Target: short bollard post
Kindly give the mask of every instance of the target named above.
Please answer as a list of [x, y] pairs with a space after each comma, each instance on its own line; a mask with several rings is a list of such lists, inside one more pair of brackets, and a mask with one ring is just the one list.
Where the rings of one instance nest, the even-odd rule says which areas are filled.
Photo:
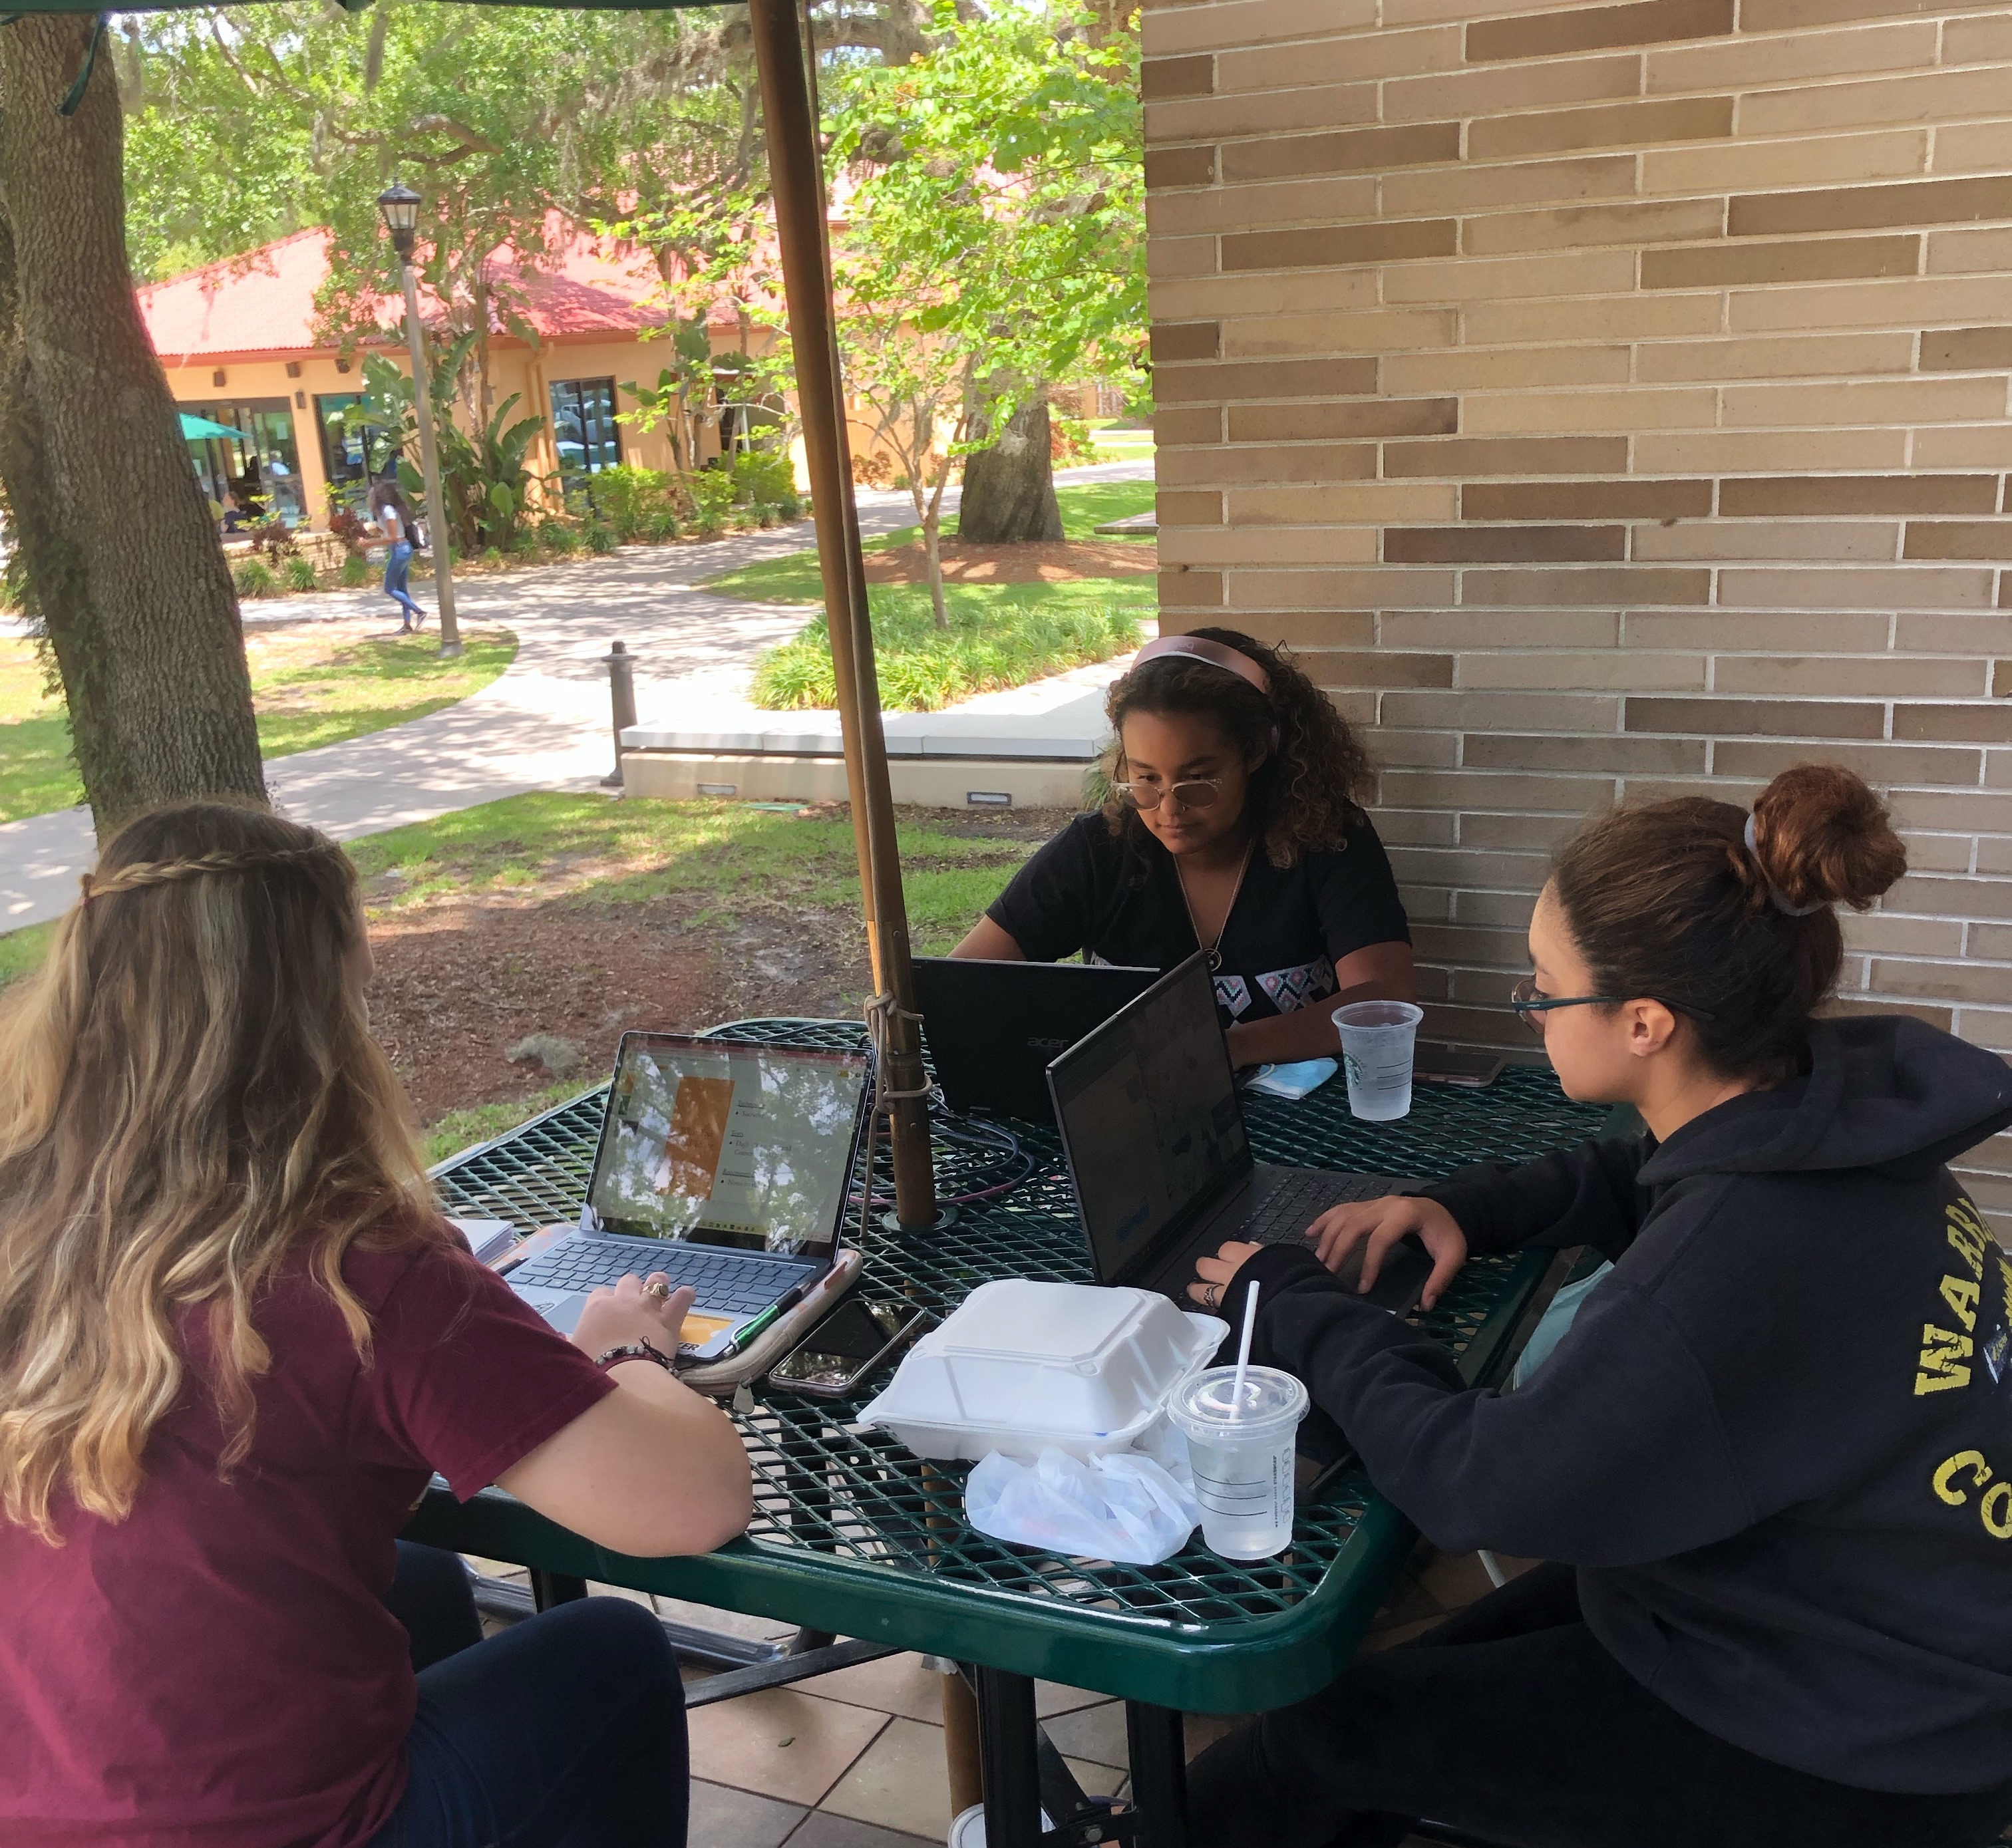
[[633, 683], [634, 658], [630, 655], [623, 640], [613, 640], [609, 654], [603, 658], [609, 673], [615, 756], [612, 772], [601, 780], [602, 787], [614, 788], [623, 787], [622, 733], [637, 723]]

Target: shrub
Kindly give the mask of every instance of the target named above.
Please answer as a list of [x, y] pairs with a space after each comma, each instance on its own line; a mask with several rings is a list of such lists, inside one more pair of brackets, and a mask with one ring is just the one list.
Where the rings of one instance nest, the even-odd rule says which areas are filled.
[[580, 545], [580, 534], [575, 528], [562, 521], [548, 519], [541, 523], [537, 530], [538, 544], [540, 550], [555, 557], [566, 557], [576, 555]]
[[307, 592], [316, 590], [318, 580], [316, 568], [310, 560], [302, 556], [296, 556], [287, 560], [284, 569], [284, 581], [288, 590], [295, 592]]
[[366, 535], [364, 523], [355, 511], [347, 506], [337, 506], [330, 512], [329, 527], [330, 533], [341, 541], [346, 552], [351, 555], [361, 555]]
[[526, 526], [520, 528], [510, 541], [508, 549], [512, 555], [523, 558], [532, 558], [538, 555], [541, 548], [540, 530]]
[[785, 494], [794, 495], [794, 462], [786, 449], [768, 449], [744, 452], [735, 456], [731, 467], [737, 499], [757, 505], [779, 503]]
[[662, 543], [676, 540], [680, 534], [680, 523], [674, 511], [667, 506], [651, 516], [646, 536], [651, 542]]
[[278, 587], [278, 581], [269, 567], [256, 559], [250, 559], [237, 565], [233, 574], [234, 586], [238, 598], [262, 598], [272, 595]]
[[726, 523], [726, 517], [735, 497], [736, 484], [732, 476], [723, 469], [711, 468], [700, 469], [689, 479], [688, 489], [693, 505], [694, 529], [704, 534], [718, 533]]
[[662, 472], [626, 464], [601, 471], [591, 478], [589, 492], [594, 510], [621, 543], [630, 543], [645, 535], [654, 517], [672, 508], [671, 479]]
[[876, 451], [863, 455], [855, 453], [852, 459], [852, 472], [856, 485], [884, 489], [893, 484], [894, 466], [891, 459], [883, 453]]
[[338, 573], [338, 581], [346, 587], [359, 587], [369, 582], [373, 574], [369, 562], [360, 552], [351, 554], [344, 558]]
[[584, 531], [585, 548], [590, 555], [605, 556], [612, 554], [619, 543], [616, 533], [609, 526], [597, 520], [587, 525]]
[[486, 548], [480, 555], [479, 562], [487, 569], [498, 569], [502, 568], [505, 562], [505, 555], [497, 546], [491, 545]]
[[1095, 442], [1087, 423], [1082, 419], [1062, 416], [1051, 411], [1050, 427], [1051, 467], [1060, 468], [1094, 462], [1097, 458]]

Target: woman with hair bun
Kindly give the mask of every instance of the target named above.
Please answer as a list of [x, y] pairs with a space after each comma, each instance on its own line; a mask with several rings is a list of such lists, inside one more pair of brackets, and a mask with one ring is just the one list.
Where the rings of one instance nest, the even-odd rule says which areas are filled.
[[[1422, 1816], [1492, 1841], [1561, 1848], [1978, 1848], [2012, 1818], [2012, 1266], [1945, 1164], [2012, 1122], [2012, 1075], [2002, 1059], [1899, 1012], [1850, 1015], [1825, 1010], [1842, 960], [1836, 904], [1864, 909], [1905, 872], [1905, 852], [1873, 792], [1845, 769], [1810, 765], [1785, 772], [1746, 810], [1696, 797], [1623, 808], [1592, 820], [1558, 854], [1529, 929], [1533, 972], [1512, 994], [1573, 1098], [1636, 1107], [1646, 1134], [1586, 1144], [1514, 1168], [1475, 1167], [1411, 1197], [1334, 1208], [1298, 1248], [1230, 1244], [1201, 1265], [1193, 1294], [1234, 1319], [1246, 1287], [1261, 1285], [1254, 1355], [1297, 1372], [1357, 1448], [1374, 1482], [1444, 1550], [1483, 1549], [1543, 1561], [1407, 1646], [1357, 1661], [1313, 1700], [1265, 1715], [1204, 1753], [1189, 1774], [1196, 1848], [1325, 1848], [1396, 1843]], [[1330, 1272], [1361, 1244], [1367, 1286], [1393, 1243], [1413, 1233], [1433, 1253], [1435, 1299], [1469, 1253], [1593, 1246], [1612, 1261], [1549, 1357], [1513, 1392], [1470, 1389], [1436, 1343], [1357, 1299]]]
[[1207, 953], [1234, 1064], [1290, 1061], [1333, 1054], [1338, 1040], [1330, 1016], [1337, 1004], [1370, 998], [1413, 999], [1415, 986], [1407, 923], [1384, 849], [1363, 810], [1372, 773], [1365, 749], [1329, 700], [1285, 653], [1234, 630], [1208, 628], [1150, 643], [1108, 691], [1106, 709], [1113, 735], [1110, 794], [1101, 810], [1078, 817], [1022, 868], [954, 954], [972, 958], [1054, 961], [1076, 951], [1108, 964], [1171, 969], [1200, 949]]

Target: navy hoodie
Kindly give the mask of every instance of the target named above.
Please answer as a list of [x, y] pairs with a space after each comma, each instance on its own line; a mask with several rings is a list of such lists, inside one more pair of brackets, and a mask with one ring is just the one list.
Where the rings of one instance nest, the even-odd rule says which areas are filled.
[[2012, 1072], [1998, 1058], [1903, 1016], [1820, 1023], [1807, 1079], [1719, 1104], [1669, 1138], [1591, 1143], [1513, 1169], [1472, 1168], [1425, 1191], [1448, 1206], [1476, 1253], [1592, 1244], [1614, 1261], [1543, 1368], [1514, 1393], [1466, 1388], [1444, 1348], [1340, 1286], [1304, 1247], [1268, 1247], [1238, 1273], [1261, 1282], [1260, 1357], [1298, 1373], [1357, 1448], [1375, 1483], [1440, 1547], [1550, 1558], [1577, 1566], [1582, 1613], [1597, 1639], [1650, 1691], [1705, 1730], [1768, 1760], [1859, 1788], [1928, 1794], [1982, 1791], [2012, 1778], [2012, 1266], [1942, 1164], [2012, 1120]]

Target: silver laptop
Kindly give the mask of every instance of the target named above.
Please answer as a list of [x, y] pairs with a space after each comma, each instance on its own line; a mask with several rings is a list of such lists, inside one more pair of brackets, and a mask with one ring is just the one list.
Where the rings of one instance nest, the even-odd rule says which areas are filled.
[[871, 1061], [868, 1053], [748, 1044], [651, 1032], [623, 1035], [579, 1228], [508, 1273], [511, 1287], [557, 1329], [570, 1332], [590, 1293], [626, 1274], [660, 1272], [697, 1293], [685, 1331], [686, 1352], [700, 1359], [720, 1358], [809, 1290], [832, 1268], [838, 1253], [857, 1153], [868, 1118]]
[[[1190, 1308], [1183, 1291], [1194, 1277], [1194, 1260], [1233, 1239], [1262, 1243], [1300, 1240], [1313, 1218], [1334, 1204], [1412, 1190], [1419, 1183], [1393, 1177], [1273, 1166], [1253, 1161], [1205, 958], [1196, 954], [1052, 1062], [1047, 1071], [1058, 1122], [1097, 1281], [1154, 1289]], [[1366, 1300], [1399, 1315], [1413, 1308], [1432, 1267], [1422, 1246], [1407, 1238], [1389, 1252]], [[1360, 1270], [1359, 1246], [1338, 1274], [1350, 1282]]]

